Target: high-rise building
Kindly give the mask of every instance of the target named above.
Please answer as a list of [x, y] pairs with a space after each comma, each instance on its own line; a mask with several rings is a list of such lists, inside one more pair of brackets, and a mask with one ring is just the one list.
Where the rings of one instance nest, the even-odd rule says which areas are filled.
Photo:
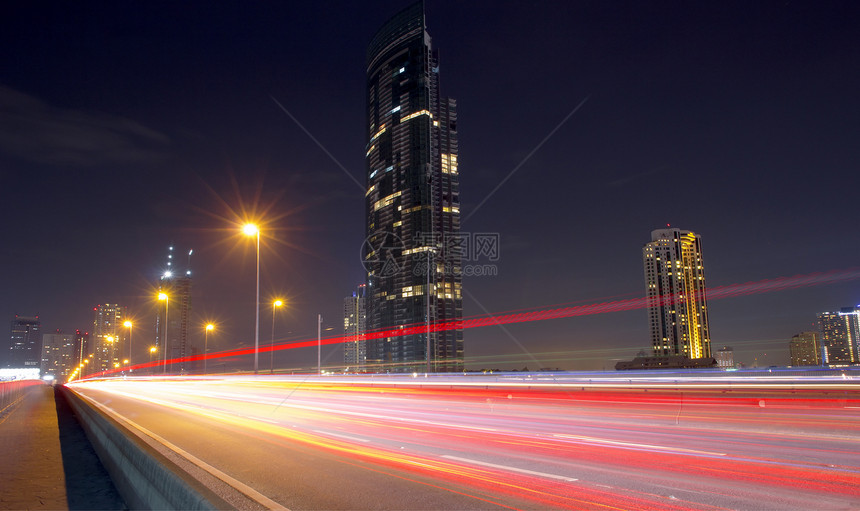
[[76, 330], [75, 337], [74, 354], [75, 352], [74, 366], [78, 366], [91, 354], [90, 337], [89, 332], [83, 332], [80, 330]]
[[821, 335], [820, 340], [822, 348], [822, 362], [828, 364], [847, 364], [860, 363], [860, 307], [846, 307], [837, 312], [823, 312], [818, 314], [818, 322]]
[[[394, 16], [378, 30], [367, 49], [366, 118], [366, 238], [363, 253], [367, 274], [367, 331], [390, 331], [390, 335], [366, 341], [367, 365], [381, 371], [458, 371], [463, 369], [463, 329], [435, 330], [431, 325], [462, 319], [460, 207], [456, 100], [439, 96], [439, 61], [426, 28], [423, 2], [417, 2]], [[397, 329], [428, 326], [427, 332], [397, 335]]]
[[127, 307], [116, 304], [107, 303], [98, 305], [93, 308], [93, 342], [92, 351], [93, 357], [87, 372], [92, 373], [113, 369], [119, 365], [124, 346], [126, 346], [128, 333], [123, 326], [125, 319], [128, 315]]
[[804, 331], [793, 336], [790, 342], [790, 362], [792, 366], [817, 366], [821, 364], [821, 352], [819, 340], [819, 334], [816, 332]]
[[704, 269], [700, 236], [692, 232], [671, 228], [653, 230], [651, 234], [652, 241], [644, 245], [643, 251], [649, 323], [654, 356], [682, 355], [694, 359], [711, 357], [711, 352]]
[[723, 346], [714, 353], [714, 357], [717, 362], [717, 366], [722, 369], [727, 369], [734, 368], [735, 366], [733, 355], [733, 351], [732, 347], [727, 346]]
[[[190, 265], [192, 250], [188, 251], [188, 267], [183, 271], [177, 270], [177, 266], [174, 256], [174, 246], [169, 246], [166, 267], [159, 280], [158, 289], [159, 294], [163, 293], [167, 298], [161, 302], [157, 311], [156, 324], [156, 349], [162, 361], [187, 357], [189, 350], [188, 335], [191, 316], [191, 297], [192, 283]], [[184, 372], [188, 369], [185, 362], [181, 362], [169, 369], [172, 371]]]
[[347, 371], [354, 372], [365, 372], [366, 356], [366, 343], [363, 337], [366, 327], [365, 291], [367, 287], [362, 283], [352, 295], [344, 299], [344, 364]]
[[53, 376], [55, 380], [64, 382], [75, 367], [75, 336], [72, 334], [63, 334], [58, 331], [54, 334], [42, 334], [42, 348], [41, 371], [43, 376], [48, 375]]
[[22, 368], [39, 369], [41, 364], [41, 322], [38, 316], [15, 316], [11, 323], [11, 336], [8, 351], [5, 355], [5, 367], [18, 369]]

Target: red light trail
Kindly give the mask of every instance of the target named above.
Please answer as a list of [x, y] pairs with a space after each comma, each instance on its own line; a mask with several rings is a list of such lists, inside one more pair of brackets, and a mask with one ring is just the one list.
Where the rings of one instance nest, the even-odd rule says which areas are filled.
[[[477, 328], [548, 320], [635, 310], [648, 307], [647, 297], [636, 298], [534, 311], [501, 313], [472, 317], [457, 321], [437, 323], [430, 325], [430, 331], [440, 331]], [[776, 292], [848, 281], [860, 278], [860, 269], [837, 270], [714, 287], [706, 290], [707, 300], [714, 300]], [[398, 328], [367, 332], [362, 337], [362, 341], [407, 335], [424, 334], [428, 331], [427, 324], [411, 324]], [[166, 360], [168, 365], [196, 361], [250, 355], [256, 351], [252, 348], [244, 348], [203, 355], [190, 356]], [[314, 347], [318, 344], [316, 339], [305, 340], [260, 347], [258, 352], [262, 354], [274, 351]], [[165, 361], [160, 361], [111, 370], [91, 375], [90, 377], [97, 377], [120, 373], [126, 370], [138, 370], [157, 367]], [[321, 339], [320, 345], [331, 345], [355, 341], [355, 337], [335, 336]], [[671, 297], [663, 297], [663, 302], [672, 301]]]

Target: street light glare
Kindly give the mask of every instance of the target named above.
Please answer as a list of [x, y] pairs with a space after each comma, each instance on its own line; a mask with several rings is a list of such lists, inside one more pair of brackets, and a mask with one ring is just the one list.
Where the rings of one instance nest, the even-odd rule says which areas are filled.
[[158, 300], [166, 300], [168, 299], [168, 295], [164, 293], [159, 293], [158, 296]]
[[259, 229], [258, 228], [255, 224], [249, 223], [250, 224], [245, 224], [242, 229], [244, 233], [245, 234], [249, 236], [253, 236], [259, 233]]
[[125, 327], [130, 328], [132, 327], [132, 322], [130, 321], [125, 321], [124, 324]]
[[212, 323], [208, 324], [207, 324], [205, 328], [208, 331], [212, 331], [214, 328], [214, 324], [210, 324]]
[[283, 301], [278, 299], [279, 300], [275, 300], [273, 304], [275, 307], [279, 307], [283, 305]]

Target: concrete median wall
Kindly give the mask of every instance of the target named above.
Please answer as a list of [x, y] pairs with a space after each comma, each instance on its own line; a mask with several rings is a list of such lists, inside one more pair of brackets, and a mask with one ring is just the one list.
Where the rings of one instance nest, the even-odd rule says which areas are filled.
[[142, 439], [138, 435], [100, 410], [92, 406], [68, 388], [63, 388], [62, 392], [77, 416], [87, 436], [122, 497], [130, 509], [187, 510], [214, 509], [234, 509], [234, 507]]

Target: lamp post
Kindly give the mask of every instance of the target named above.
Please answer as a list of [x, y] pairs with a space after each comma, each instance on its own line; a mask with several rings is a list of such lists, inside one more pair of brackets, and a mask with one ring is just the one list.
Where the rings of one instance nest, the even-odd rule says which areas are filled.
[[129, 347], [128, 353], [129, 353], [128, 357], [129, 363], [128, 361], [129, 364], [132, 358], [132, 332], [133, 324], [132, 322], [128, 320], [124, 322], [124, 326], [128, 329], [129, 338], [128, 343], [129, 344], [128, 349]]
[[275, 313], [277, 309], [283, 305], [283, 300], [277, 299], [273, 302], [272, 315], [272, 327], [270, 349], [270, 374], [273, 374], [273, 346], [275, 333]]
[[157, 352], [157, 348], [155, 346], [151, 346], [149, 350], [150, 358], [150, 367], [152, 364], [153, 355]]
[[166, 373], [167, 347], [168, 338], [167, 335], [169, 320], [168, 318], [169, 314], [169, 296], [165, 293], [158, 293], [158, 300], [161, 301], [161, 300], [165, 301], [165, 318], [164, 327], [163, 352], [164, 352], [162, 357], [163, 361], [163, 373]]
[[207, 374], [208, 350], [208, 333], [214, 329], [214, 324], [209, 323], [205, 327], [205, 331], [204, 354], [204, 374]]
[[256, 236], [256, 307], [255, 330], [254, 372], [254, 374], [258, 374], [259, 342], [259, 325], [260, 315], [259, 311], [260, 305], [260, 229], [254, 224], [249, 224], [243, 225], [243, 231], [247, 236]]

